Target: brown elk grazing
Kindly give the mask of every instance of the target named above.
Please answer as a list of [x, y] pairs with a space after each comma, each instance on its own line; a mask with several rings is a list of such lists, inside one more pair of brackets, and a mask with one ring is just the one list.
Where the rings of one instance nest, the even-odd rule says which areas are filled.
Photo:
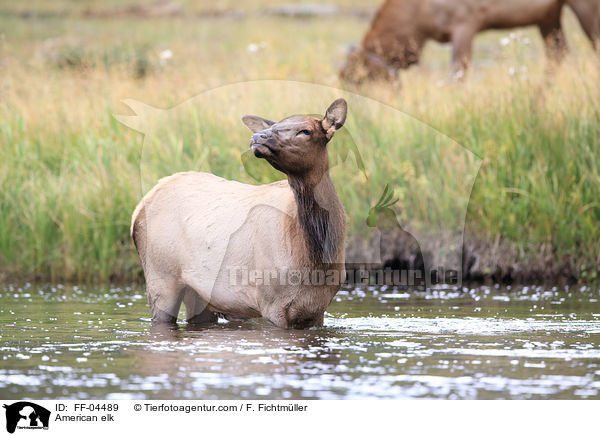
[[560, 60], [568, 50], [560, 21], [562, 7], [566, 3], [573, 9], [581, 25], [596, 50], [600, 50], [600, 0], [387, 0], [378, 11], [359, 49], [350, 52], [346, 64], [340, 72], [340, 77], [349, 82], [357, 83], [367, 80], [397, 80], [398, 70], [418, 62], [422, 48], [428, 39], [444, 42], [451, 42], [453, 50], [452, 59], [454, 75], [461, 78], [470, 63], [473, 39], [478, 32], [490, 29], [503, 29], [533, 25], [538, 26], [544, 39], [547, 56], [554, 60]]
[[[285, 328], [303, 328], [322, 325], [324, 312], [344, 279], [344, 248], [346, 225], [346, 215], [329, 175], [327, 145], [336, 131], [342, 127], [346, 119], [347, 107], [345, 100], [339, 98], [330, 105], [323, 119], [306, 116], [297, 116], [277, 122], [254, 116], [243, 116], [242, 121], [253, 133], [250, 145], [255, 156], [266, 159], [271, 165], [287, 175], [287, 180], [256, 186], [226, 180], [208, 173], [192, 172], [178, 173], [163, 179], [140, 201], [132, 216], [131, 234], [141, 259], [147, 286], [147, 294], [153, 321], [163, 323], [175, 323], [182, 301], [185, 306], [188, 323], [215, 322], [218, 314], [233, 318], [265, 317], [276, 325]], [[326, 280], [314, 280], [314, 272], [326, 274]], [[238, 275], [245, 271], [251, 277], [246, 281]], [[293, 274], [302, 274], [302, 280], [290, 279]]]

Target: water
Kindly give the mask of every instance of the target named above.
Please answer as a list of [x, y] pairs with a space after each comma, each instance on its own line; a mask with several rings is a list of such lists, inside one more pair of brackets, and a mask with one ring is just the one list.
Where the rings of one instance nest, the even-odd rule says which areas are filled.
[[447, 399], [600, 399], [600, 293], [597, 288], [557, 289], [522, 287], [515, 289], [482, 288], [411, 293], [387, 287], [342, 289], [329, 308], [324, 327], [301, 331], [283, 331], [262, 320], [223, 322], [204, 329], [191, 329], [182, 324], [175, 330], [156, 328], [150, 324], [144, 292], [141, 288], [92, 289], [25, 285], [9, 286], [0, 291], [0, 399], [76, 398], [83, 399], [292, 399], [434, 398]]

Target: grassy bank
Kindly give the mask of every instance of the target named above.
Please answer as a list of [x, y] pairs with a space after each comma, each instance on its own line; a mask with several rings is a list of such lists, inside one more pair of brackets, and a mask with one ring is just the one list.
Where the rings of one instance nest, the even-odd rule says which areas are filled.
[[[119, 101], [130, 97], [161, 108], [168, 108], [204, 91], [229, 83], [258, 79], [286, 79], [340, 87], [336, 74], [347, 44], [359, 41], [369, 22], [357, 15], [326, 16], [305, 20], [251, 13], [241, 19], [229, 16], [212, 17], [183, 16], [150, 18], [82, 16], [84, 11], [67, 15], [0, 14], [0, 275], [6, 279], [95, 280], [138, 280], [141, 268], [128, 234], [130, 215], [150, 179], [160, 176], [165, 168], [140, 176], [142, 136], [117, 122], [111, 114], [129, 112]], [[465, 193], [450, 184], [445, 200], [432, 205], [423, 200], [435, 196], [436, 185], [427, 185], [419, 175], [453, 171], [458, 167], [422, 158], [440, 138], [421, 126], [428, 125], [480, 156], [482, 163], [469, 200], [465, 228], [465, 246], [481, 274], [514, 274], [538, 278], [575, 277], [582, 281], [594, 280], [600, 269], [600, 67], [578, 26], [569, 14], [565, 19], [572, 52], [565, 64], [551, 72], [547, 71], [537, 30], [530, 28], [510, 37], [508, 33], [486, 33], [476, 40], [475, 69], [468, 83], [448, 84], [449, 51], [436, 43], [427, 46], [423, 64], [402, 74], [403, 88], [400, 93], [382, 84], [354, 90], [393, 107], [421, 121], [400, 126], [371, 124], [348, 126], [363, 139], [368, 138], [379, 151], [364, 154], [369, 183], [350, 171], [336, 173], [338, 186], [358, 238], [366, 205], [390, 179], [389, 174], [400, 167], [402, 175], [391, 181], [402, 206], [396, 211], [404, 220], [425, 223], [454, 221], [452, 201]], [[235, 176], [240, 154], [248, 142], [246, 130], [233, 126], [213, 126], [209, 152], [194, 149], [197, 139], [193, 130], [180, 132], [184, 152], [177, 164], [184, 168], [212, 171], [223, 176]], [[265, 116], [285, 115], [286, 106], [281, 95], [264, 95]], [[305, 111], [316, 110], [306, 98]], [[407, 156], [402, 162], [389, 156]], [[240, 181], [254, 182], [244, 175]]]

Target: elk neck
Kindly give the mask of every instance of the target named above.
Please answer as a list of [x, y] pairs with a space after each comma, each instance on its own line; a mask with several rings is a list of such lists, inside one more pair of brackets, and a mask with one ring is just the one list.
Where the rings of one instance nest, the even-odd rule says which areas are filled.
[[345, 234], [345, 213], [334, 186], [330, 178], [327, 166], [320, 171], [316, 170], [303, 175], [288, 175], [289, 184], [294, 194], [297, 207], [298, 219], [297, 223], [298, 231], [305, 243], [306, 253], [306, 260], [314, 267], [334, 263], [338, 260], [339, 251], [343, 249]]

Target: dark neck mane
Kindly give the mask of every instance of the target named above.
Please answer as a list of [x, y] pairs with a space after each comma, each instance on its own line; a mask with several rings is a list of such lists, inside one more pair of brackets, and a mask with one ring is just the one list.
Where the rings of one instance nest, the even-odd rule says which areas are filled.
[[289, 183], [294, 194], [298, 213], [298, 221], [303, 233], [309, 260], [313, 266], [318, 265], [330, 264], [336, 261], [344, 239], [344, 211], [328, 173], [325, 173], [316, 185], [307, 182], [302, 178], [289, 177]]

